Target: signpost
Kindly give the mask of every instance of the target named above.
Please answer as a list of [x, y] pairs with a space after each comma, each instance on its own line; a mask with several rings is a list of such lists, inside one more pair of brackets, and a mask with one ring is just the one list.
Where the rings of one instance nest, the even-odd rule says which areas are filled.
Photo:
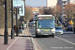
[[21, 8], [21, 0], [13, 0], [13, 8]]
[[25, 14], [25, 8], [24, 1], [21, 1], [22, 8], [20, 8], [18, 9], [22, 11], [19, 11], [19, 15], [22, 16], [26, 15]]
[[20, 16], [24, 16], [25, 14], [25, 1], [21, 0], [13, 0], [13, 8], [19, 8], [19, 14]]

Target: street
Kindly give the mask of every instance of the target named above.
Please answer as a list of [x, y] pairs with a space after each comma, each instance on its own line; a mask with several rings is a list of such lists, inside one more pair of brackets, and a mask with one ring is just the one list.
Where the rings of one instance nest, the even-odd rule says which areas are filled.
[[29, 29], [31, 34], [32, 34], [32, 36], [37, 42], [38, 43], [40, 48], [42, 48], [42, 50], [75, 50], [75, 34], [72, 33], [74, 32], [67, 32], [65, 30], [63, 35], [57, 34], [56, 34], [54, 38], [45, 36], [44, 38], [43, 36], [38, 38], [36, 37], [35, 36], [35, 28], [31, 28]]
[[[0, 0], [0, 50], [75, 50], [75, 0]], [[41, 35], [48, 35], [46, 36], [39, 36]]]

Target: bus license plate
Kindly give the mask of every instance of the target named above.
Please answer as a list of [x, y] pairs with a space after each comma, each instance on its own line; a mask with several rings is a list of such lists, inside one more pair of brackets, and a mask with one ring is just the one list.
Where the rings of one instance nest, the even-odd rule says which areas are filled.
[[49, 34], [45, 34], [43, 35], [47, 35]]

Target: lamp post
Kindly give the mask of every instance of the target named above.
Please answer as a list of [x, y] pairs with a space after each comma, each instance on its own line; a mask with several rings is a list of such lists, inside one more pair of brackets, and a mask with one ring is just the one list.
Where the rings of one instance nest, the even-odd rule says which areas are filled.
[[13, 22], [13, 1], [11, 0], [11, 6], [12, 16], [11, 20], [12, 18], [12, 23], [11, 21], [12, 25], [11, 34], [11, 39], [14, 39], [14, 33]]
[[7, 0], [5, 0], [5, 25], [4, 36], [4, 44], [8, 44], [8, 35], [7, 24]]
[[16, 36], [18, 36], [18, 31], [17, 20], [17, 7], [16, 9], [16, 30], [17, 28]]
[[46, 1], [46, 9], [47, 7], [47, 0]]

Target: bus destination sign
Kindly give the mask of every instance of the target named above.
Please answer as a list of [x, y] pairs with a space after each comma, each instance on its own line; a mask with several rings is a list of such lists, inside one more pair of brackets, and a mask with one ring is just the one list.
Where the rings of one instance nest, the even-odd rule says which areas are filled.
[[39, 20], [50, 19], [52, 19], [53, 21], [53, 17], [38, 17]]

